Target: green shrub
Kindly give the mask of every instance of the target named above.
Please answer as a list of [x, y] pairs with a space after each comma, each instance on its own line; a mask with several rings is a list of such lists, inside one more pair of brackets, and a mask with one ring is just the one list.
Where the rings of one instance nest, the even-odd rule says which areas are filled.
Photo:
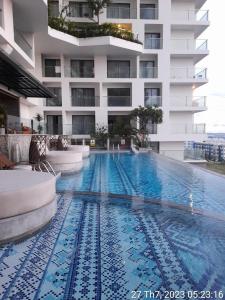
[[109, 23], [105, 23], [100, 25], [96, 23], [77, 23], [60, 19], [61, 18], [50, 17], [49, 20], [49, 26], [52, 28], [63, 32], [78, 38], [86, 38], [90, 37], [107, 36], [111, 36], [140, 44], [142, 44], [139, 40], [135, 39], [133, 33], [127, 30], [121, 29], [115, 24]]

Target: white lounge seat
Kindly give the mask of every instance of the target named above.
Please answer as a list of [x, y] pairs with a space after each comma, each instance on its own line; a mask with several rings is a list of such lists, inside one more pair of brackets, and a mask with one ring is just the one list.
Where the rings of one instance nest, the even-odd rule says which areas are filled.
[[38, 172], [32, 172], [24, 170], [1, 170], [0, 175], [0, 242], [5, 240], [14, 239], [32, 232], [40, 228], [49, 222], [56, 212], [56, 206], [55, 177], [50, 174]]
[[69, 145], [68, 147], [68, 151], [82, 152], [83, 158], [85, 158], [89, 156], [90, 152], [90, 146], [84, 145]]
[[46, 158], [47, 161], [49, 161], [55, 171], [65, 173], [78, 171], [82, 169], [83, 165], [83, 157], [81, 152], [69, 151], [47, 151]]

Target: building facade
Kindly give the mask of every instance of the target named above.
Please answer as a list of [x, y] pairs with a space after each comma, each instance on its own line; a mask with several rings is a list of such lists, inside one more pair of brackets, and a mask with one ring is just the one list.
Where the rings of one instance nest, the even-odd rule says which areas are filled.
[[[47, 133], [72, 135], [76, 138], [89, 138], [91, 133], [97, 124], [107, 126], [110, 130], [119, 119], [125, 121], [131, 110], [139, 106], [155, 105], [161, 107], [163, 111], [163, 123], [158, 125], [149, 125], [149, 139], [153, 147], [162, 154], [182, 160], [184, 156], [184, 141], [201, 141], [205, 139], [205, 124], [194, 124], [194, 114], [206, 110], [206, 96], [195, 96], [197, 88], [207, 83], [207, 68], [198, 68], [198, 63], [208, 55], [207, 41], [201, 39], [201, 35], [209, 25], [208, 12], [201, 9], [206, 0], [112, 0], [110, 5], [100, 15], [100, 23], [115, 23], [119, 28], [131, 30], [144, 45], [108, 36], [80, 39], [47, 27], [48, 9], [42, 12], [42, 26], [34, 35], [34, 43], [35, 47], [33, 59], [35, 64], [30, 70], [56, 97], [41, 100], [38, 105], [31, 108], [31, 115], [37, 112], [41, 113], [45, 119]], [[85, 1], [49, 1], [51, 15], [58, 16], [62, 8], [68, 5], [69, 9], [68, 19], [74, 22], [94, 22], [90, 19], [91, 13]]]

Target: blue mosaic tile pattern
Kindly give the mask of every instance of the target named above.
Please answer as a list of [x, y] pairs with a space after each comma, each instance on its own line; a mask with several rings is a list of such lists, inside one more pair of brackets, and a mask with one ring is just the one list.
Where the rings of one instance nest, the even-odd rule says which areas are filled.
[[225, 177], [215, 175], [198, 168], [183, 164], [154, 155], [144, 154], [134, 155], [127, 153], [113, 154], [93, 154], [90, 158], [86, 160], [84, 169], [81, 173], [63, 177], [58, 183], [58, 190], [62, 192], [65, 190], [82, 191], [87, 191], [142, 196], [187, 206], [190, 208], [199, 209], [206, 211], [225, 215]]
[[[225, 235], [224, 228], [225, 222], [218, 221], [179, 210], [113, 196], [93, 195], [82, 195], [78, 193], [66, 193], [59, 198], [57, 215], [45, 230], [26, 240], [17, 244], [8, 244], [0, 249], [0, 299], [39, 300], [67, 299], [84, 300], [94, 299], [111, 300], [122, 300], [131, 299], [133, 290], [146, 291], [159, 291], [163, 294], [167, 290], [191, 291], [195, 290], [199, 291], [208, 290], [225, 293]], [[140, 299], [154, 299], [141, 294]]]

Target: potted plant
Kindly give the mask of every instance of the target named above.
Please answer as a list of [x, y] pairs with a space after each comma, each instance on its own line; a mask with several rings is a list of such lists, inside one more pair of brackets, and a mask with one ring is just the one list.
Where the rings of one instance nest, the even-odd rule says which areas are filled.
[[6, 113], [4, 109], [0, 106], [0, 135], [4, 135], [6, 131]]
[[38, 112], [35, 117], [35, 118], [38, 123], [37, 130], [38, 130], [38, 134], [41, 134], [43, 130], [43, 126], [41, 124], [41, 120], [42, 122], [43, 118]]

